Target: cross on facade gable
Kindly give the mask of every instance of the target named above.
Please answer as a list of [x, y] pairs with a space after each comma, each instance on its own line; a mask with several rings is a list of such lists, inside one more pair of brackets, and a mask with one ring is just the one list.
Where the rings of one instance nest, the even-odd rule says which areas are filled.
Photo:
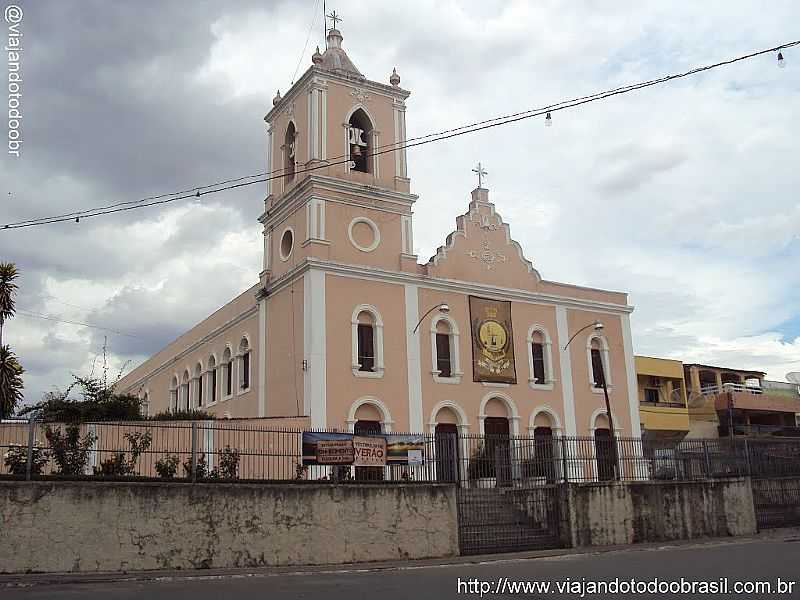
[[482, 178], [489, 173], [483, 169], [481, 163], [479, 162], [476, 167], [472, 171], [477, 174], [478, 178], [478, 188], [482, 188]]

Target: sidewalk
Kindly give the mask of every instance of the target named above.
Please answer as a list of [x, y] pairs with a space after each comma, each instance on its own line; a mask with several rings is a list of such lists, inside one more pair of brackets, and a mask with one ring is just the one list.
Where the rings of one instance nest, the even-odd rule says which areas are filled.
[[610, 553], [658, 551], [667, 549], [694, 548], [709, 546], [737, 545], [779, 540], [790, 542], [800, 542], [800, 528], [786, 528], [765, 531], [752, 536], [696, 539], [614, 546], [560, 549], [501, 554], [462, 556], [440, 559], [340, 564], [230, 569], [166, 570], [123, 572], [0, 574], [0, 588], [20, 588], [51, 585], [146, 581], [172, 581], [235, 578], [262, 578], [278, 576], [306, 575], [312, 573], [334, 573], [373, 572], [385, 570], [407, 570], [475, 564], [514, 562], [538, 559], [555, 559], [573, 556], [598, 555]]

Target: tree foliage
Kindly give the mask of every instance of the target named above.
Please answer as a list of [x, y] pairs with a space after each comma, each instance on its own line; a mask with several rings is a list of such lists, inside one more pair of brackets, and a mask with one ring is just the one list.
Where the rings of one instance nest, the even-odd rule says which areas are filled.
[[5, 321], [15, 315], [15, 295], [18, 287], [14, 281], [19, 275], [17, 268], [13, 263], [3, 261], [0, 265], [0, 345], [2, 345], [2, 332]]
[[[38, 420], [49, 422], [63, 422], [67, 423], [95, 421], [137, 420], [141, 418], [141, 400], [135, 396], [115, 394], [113, 386], [106, 385], [100, 378], [73, 376], [74, 382], [64, 391], [48, 392], [41, 401], [20, 411], [20, 415], [34, 417]], [[80, 399], [70, 396], [75, 389], [80, 393]]]
[[8, 346], [0, 346], [0, 419], [12, 416], [18, 403], [21, 402], [23, 396], [22, 391], [24, 387], [22, 377], [24, 370], [19, 363], [15, 355]]

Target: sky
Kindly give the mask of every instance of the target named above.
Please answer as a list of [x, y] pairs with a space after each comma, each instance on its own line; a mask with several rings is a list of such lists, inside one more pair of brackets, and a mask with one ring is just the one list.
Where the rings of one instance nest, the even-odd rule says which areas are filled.
[[[409, 150], [409, 172], [415, 203], [415, 249], [424, 263], [454, 228], [456, 215], [465, 212], [475, 181], [471, 168], [480, 160], [489, 173], [483, 187], [544, 279], [629, 292], [635, 353], [763, 371], [774, 380], [800, 368], [800, 46], [784, 51], [786, 69], [778, 69], [774, 53], [668, 84], [555, 113], [552, 128], [537, 118]], [[321, 1], [252, 1], [16, 0], [23, 13], [22, 154], [0, 158], [1, 223], [51, 215], [190, 188], [265, 170], [265, 115], [278, 88], [283, 94], [308, 67], [315, 45], [324, 45]], [[394, 66], [407, 90], [407, 130], [411, 137], [705, 65], [799, 38], [800, 4], [794, 1], [756, 2], [458, 2], [414, 0], [370, 3], [328, 0], [342, 17], [343, 46], [359, 70], [372, 80], [387, 82]], [[17, 353], [25, 370], [25, 402], [70, 382], [72, 373], [102, 375], [102, 346], [107, 345], [109, 380], [134, 366], [257, 281], [262, 252], [260, 216], [265, 188], [260, 184], [216, 195], [88, 220], [0, 232], [0, 260], [15, 262], [20, 271], [17, 316], [4, 328], [4, 339]], [[102, 326], [117, 332], [46, 320], [29, 313]]]

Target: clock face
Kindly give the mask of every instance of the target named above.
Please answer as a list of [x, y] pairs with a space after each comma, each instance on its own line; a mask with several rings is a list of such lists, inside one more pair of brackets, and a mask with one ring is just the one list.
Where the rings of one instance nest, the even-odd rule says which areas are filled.
[[506, 330], [499, 322], [490, 319], [485, 321], [479, 326], [478, 337], [481, 344], [486, 350], [492, 353], [496, 353], [500, 352], [505, 348], [508, 337]]

